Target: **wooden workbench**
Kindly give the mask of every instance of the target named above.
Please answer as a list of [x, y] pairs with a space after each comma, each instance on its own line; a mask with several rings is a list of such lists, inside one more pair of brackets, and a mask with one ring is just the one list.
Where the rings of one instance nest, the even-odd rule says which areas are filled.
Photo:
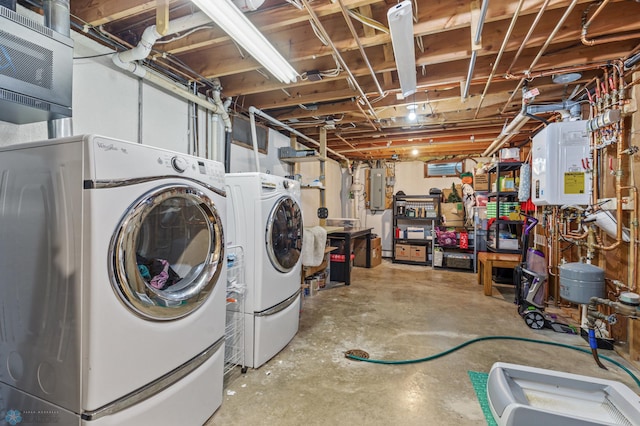
[[521, 263], [521, 255], [512, 253], [479, 252], [477, 257], [478, 261], [478, 267], [477, 278], [478, 284], [483, 285], [484, 295], [488, 296], [492, 296], [492, 268], [496, 267], [505, 268], [514, 268]]

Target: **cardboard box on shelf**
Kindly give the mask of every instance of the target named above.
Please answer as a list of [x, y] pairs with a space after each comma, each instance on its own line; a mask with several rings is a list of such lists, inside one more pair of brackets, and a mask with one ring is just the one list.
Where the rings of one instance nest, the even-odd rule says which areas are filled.
[[463, 227], [465, 219], [464, 214], [463, 204], [461, 203], [441, 203], [441, 213], [444, 219], [444, 225], [448, 227]]
[[424, 246], [410, 246], [410, 259], [411, 261], [420, 262], [426, 262], [426, 258], [427, 248]]
[[487, 191], [488, 189], [488, 174], [484, 173], [482, 174], [478, 174], [474, 176], [474, 181], [473, 186], [476, 191]]
[[411, 260], [410, 255], [410, 246], [406, 244], [395, 244], [395, 259], [398, 260]]
[[[354, 245], [354, 252], [355, 256], [354, 261], [354, 266], [361, 267], [366, 267], [366, 239], [356, 239]], [[381, 237], [371, 238], [371, 247], [370, 262], [372, 268], [381, 264], [382, 258]]]

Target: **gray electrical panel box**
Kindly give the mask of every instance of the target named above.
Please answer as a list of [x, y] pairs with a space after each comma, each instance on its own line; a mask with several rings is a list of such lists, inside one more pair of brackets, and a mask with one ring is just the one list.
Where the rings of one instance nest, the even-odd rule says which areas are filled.
[[385, 189], [386, 179], [386, 169], [382, 168], [376, 168], [370, 170], [370, 198], [369, 196], [370, 204], [370, 210], [385, 210], [386, 193]]

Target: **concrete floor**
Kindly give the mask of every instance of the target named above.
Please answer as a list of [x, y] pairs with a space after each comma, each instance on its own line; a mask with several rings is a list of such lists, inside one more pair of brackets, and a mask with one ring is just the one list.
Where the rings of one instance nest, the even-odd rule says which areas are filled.
[[[286, 348], [266, 364], [242, 375], [237, 367], [226, 380], [223, 403], [206, 425], [365, 425], [481, 425], [486, 424], [467, 371], [488, 372], [494, 362], [500, 361], [551, 369], [621, 381], [638, 394], [640, 390], [630, 377], [617, 367], [610, 365], [609, 372], [598, 368], [590, 355], [567, 349], [519, 341], [489, 341], [476, 343], [444, 357], [428, 362], [392, 366], [359, 362], [346, 359], [343, 352], [350, 349], [363, 349], [374, 359], [401, 360], [426, 357], [480, 336], [506, 335], [551, 341], [588, 348], [586, 342], [578, 336], [529, 329], [517, 314], [511, 286], [494, 286], [493, 297], [485, 297], [473, 273], [438, 270], [420, 266], [394, 264], [385, 259], [382, 265], [371, 269], [354, 268], [352, 285], [330, 288], [305, 299], [298, 333]], [[602, 353], [628, 365], [611, 350]]]

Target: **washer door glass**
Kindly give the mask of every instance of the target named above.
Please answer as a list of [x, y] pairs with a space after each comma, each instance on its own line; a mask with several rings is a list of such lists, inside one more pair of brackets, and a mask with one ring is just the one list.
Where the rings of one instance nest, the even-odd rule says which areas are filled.
[[122, 219], [111, 244], [110, 262], [113, 286], [127, 306], [144, 318], [156, 320], [170, 320], [182, 317], [192, 312], [204, 303], [216, 284], [223, 265], [223, 232], [220, 218], [211, 199], [197, 189], [186, 185], [172, 185], [153, 190], [139, 199]]
[[281, 272], [287, 272], [293, 269], [297, 263], [301, 255], [303, 225], [301, 209], [297, 203], [290, 197], [282, 197], [276, 204], [271, 212], [267, 223], [266, 236], [266, 246], [269, 258], [274, 267]]

